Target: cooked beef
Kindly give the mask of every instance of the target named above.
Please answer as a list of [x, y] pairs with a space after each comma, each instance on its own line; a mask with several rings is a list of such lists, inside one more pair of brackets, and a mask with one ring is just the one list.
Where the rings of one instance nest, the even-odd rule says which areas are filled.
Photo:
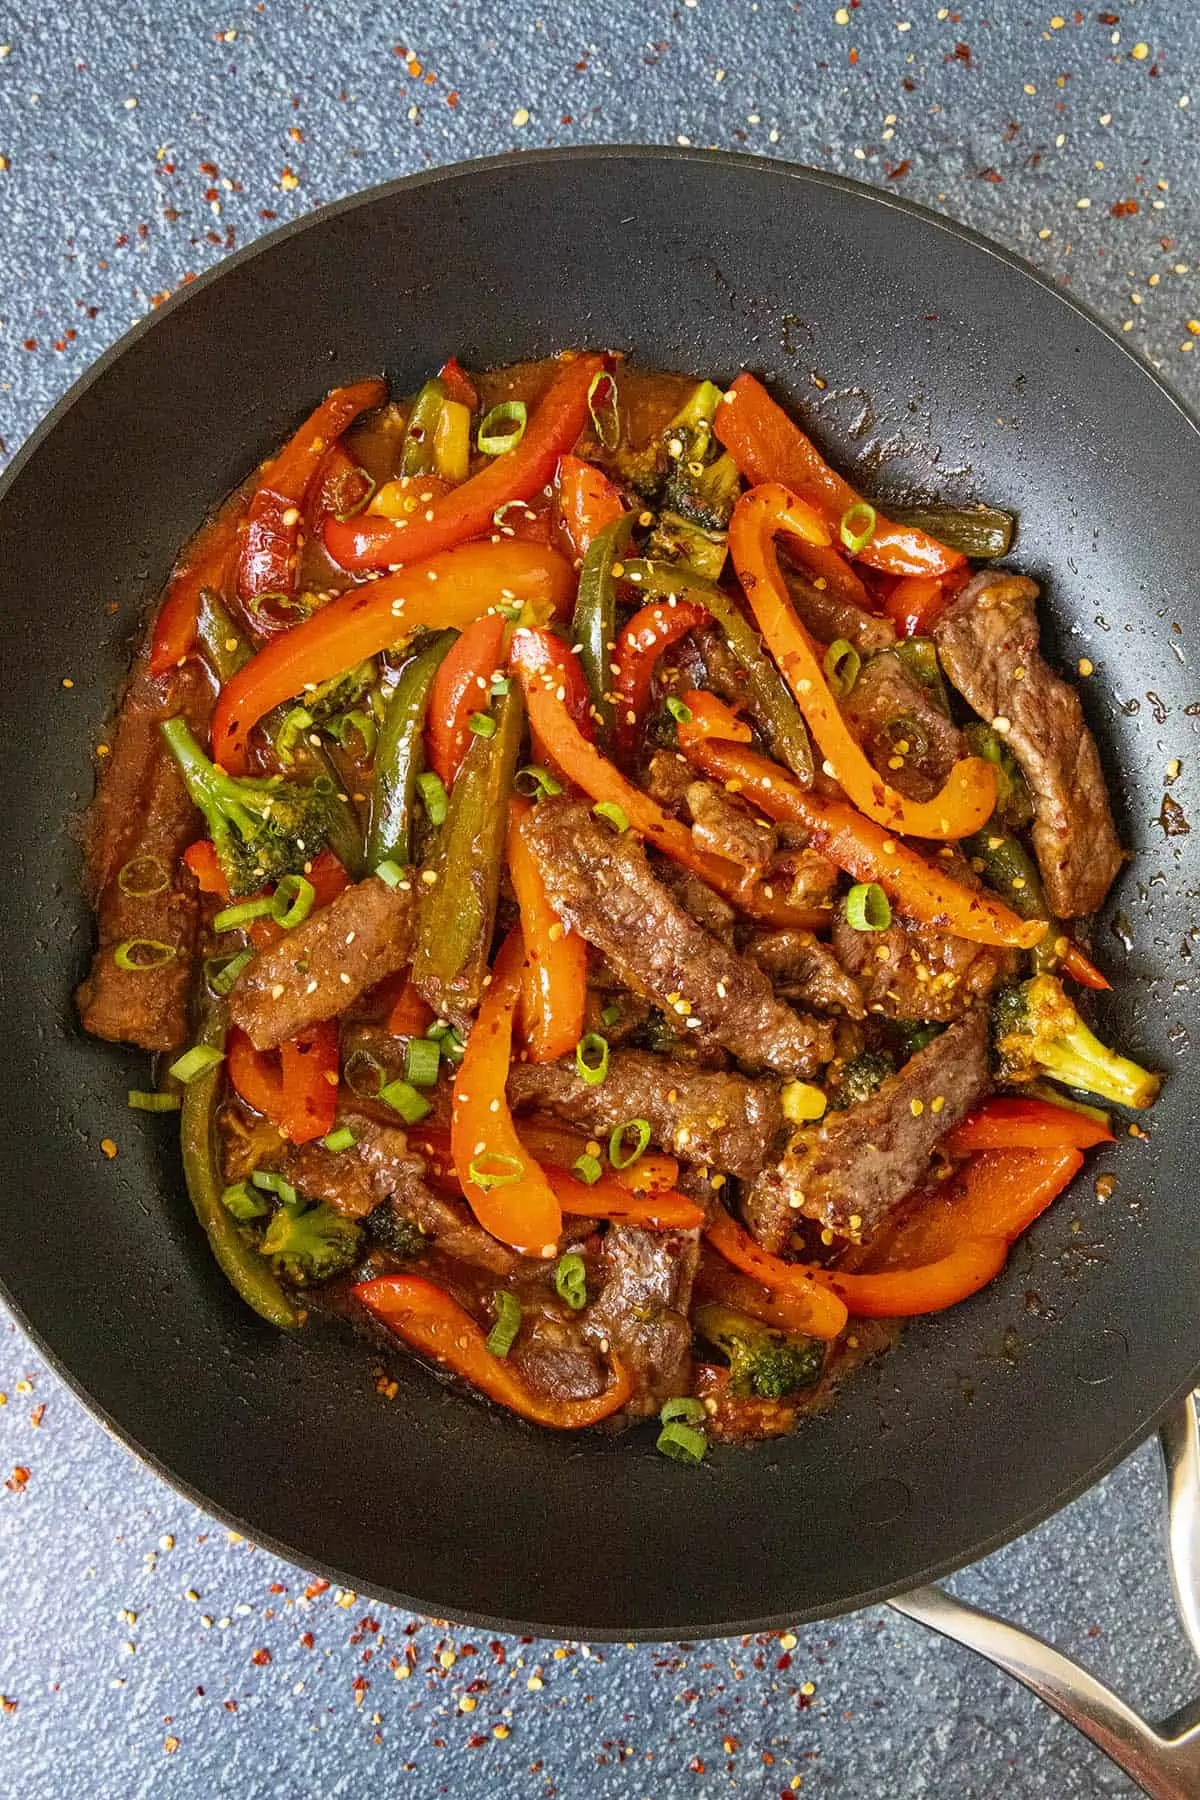
[[766, 876], [776, 897], [796, 908], [832, 906], [839, 879], [839, 870], [829, 858], [808, 843], [807, 834], [802, 827], [785, 823], [777, 827], [778, 849]]
[[315, 1023], [337, 1016], [370, 986], [409, 963], [413, 925], [413, 896], [410, 890], [392, 887], [375, 876], [345, 889], [333, 902], [317, 911], [274, 946], [259, 953], [247, 967], [230, 996], [230, 1016], [260, 1050], [273, 1047]]
[[890, 1211], [922, 1178], [935, 1145], [989, 1089], [987, 1014], [980, 1008], [953, 1025], [884, 1082], [871, 1098], [844, 1111], [828, 1113], [818, 1126], [799, 1135], [777, 1166], [763, 1170], [744, 1198], [744, 1209], [751, 1231], [762, 1246], [775, 1254], [785, 1248], [799, 1215], [813, 1219], [840, 1236], [861, 1242], [873, 1235]]
[[524, 1261], [475, 1223], [465, 1205], [454, 1203], [435, 1193], [425, 1180], [426, 1162], [408, 1148], [407, 1134], [399, 1127], [382, 1125], [364, 1116], [349, 1116], [343, 1121], [353, 1129], [357, 1141], [354, 1151], [339, 1153], [338, 1161], [354, 1158], [367, 1170], [376, 1204], [386, 1204], [418, 1225], [440, 1252], [504, 1277], [523, 1266]]
[[793, 608], [812, 635], [826, 645], [844, 638], [864, 655], [888, 648], [896, 642], [896, 628], [888, 618], [869, 613], [851, 602], [837, 598], [827, 590], [818, 589], [807, 575], [788, 563], [785, 557], [780, 563]]
[[735, 910], [725, 899], [693, 872], [664, 860], [657, 866], [656, 874], [694, 920], [726, 946], [733, 946], [736, 918]]
[[693, 1069], [638, 1050], [613, 1052], [604, 1082], [591, 1086], [580, 1077], [573, 1061], [547, 1064], [513, 1064], [507, 1093], [512, 1107], [544, 1110], [603, 1137], [631, 1118], [645, 1118], [650, 1125], [652, 1142], [683, 1160], [745, 1178], [755, 1175], [767, 1159], [783, 1122], [778, 1083], [768, 1079], [751, 1080], [736, 1074]]
[[687, 791], [695, 778], [694, 771], [681, 754], [672, 750], [658, 750], [651, 758], [646, 772], [645, 787], [650, 796], [663, 808], [676, 815], [686, 815]]
[[786, 1075], [809, 1076], [833, 1054], [829, 1023], [797, 1013], [775, 997], [762, 971], [700, 927], [654, 875], [641, 847], [629, 832], [616, 834], [584, 805], [564, 796], [542, 801], [524, 827], [553, 907], [565, 923], [597, 947], [625, 983], [660, 1006], [674, 1010], [702, 1040], [723, 1045], [750, 1069], [772, 1068]]
[[666, 1398], [690, 1392], [690, 1326], [687, 1315], [699, 1251], [699, 1232], [662, 1233], [631, 1226], [613, 1226], [603, 1240], [604, 1282], [586, 1315], [586, 1334], [594, 1341], [608, 1345], [626, 1365], [635, 1379], [635, 1392], [626, 1410], [638, 1416], [657, 1412]]
[[[159, 730], [163, 720], [182, 714], [195, 731], [205, 732], [213, 698], [200, 666], [190, 662], [159, 681], [150, 677], [143, 659], [136, 667], [127, 690], [110, 755], [106, 758], [88, 823], [86, 863], [98, 916], [98, 947], [91, 969], [75, 996], [84, 1028], [93, 1035], [161, 1051], [179, 1047], [188, 1036], [188, 1004], [199, 917], [199, 897], [193, 877], [179, 859], [183, 850], [200, 834], [199, 819]], [[174, 954], [160, 966], [123, 970], [113, 958], [117, 948], [132, 939], [169, 947]], [[162, 954], [145, 948], [141, 955]]]
[[1087, 727], [1077, 692], [1053, 673], [1040, 654], [1036, 602], [1039, 588], [1031, 581], [1002, 570], [986, 570], [971, 580], [934, 626], [935, 638], [947, 675], [977, 713], [987, 721], [1008, 720], [999, 727], [1024, 773], [1033, 797], [1035, 814], [1031, 835], [1050, 906], [1059, 918], [1090, 914], [1101, 905], [1122, 861], [1097, 747]]
[[729, 860], [745, 870], [749, 876], [759, 876], [770, 863], [776, 849], [776, 835], [772, 826], [752, 814], [713, 782], [692, 780], [687, 789], [686, 798], [693, 825], [693, 838], [700, 848]]
[[518, 1295], [522, 1305], [522, 1327], [510, 1359], [527, 1386], [547, 1399], [568, 1401], [590, 1398], [601, 1394], [610, 1382], [606, 1357], [586, 1337], [583, 1315], [571, 1314], [554, 1296], [533, 1288]]
[[841, 710], [875, 768], [902, 794], [920, 802], [938, 793], [955, 762], [965, 753], [962, 735], [925, 686], [911, 674], [895, 651], [886, 651], [867, 661], [850, 693], [841, 703]]
[[838, 1013], [857, 1019], [866, 1016], [863, 996], [854, 978], [847, 971], [829, 946], [808, 931], [786, 929], [755, 934], [746, 944], [745, 953], [769, 976], [776, 991], [788, 998], [824, 1012]]
[[[308, 1200], [326, 1202], [345, 1217], [356, 1220], [364, 1218], [378, 1206], [381, 1198], [374, 1185], [372, 1169], [356, 1149], [343, 1152], [330, 1151], [319, 1140], [288, 1149], [283, 1161], [281, 1173]], [[424, 1165], [412, 1158], [418, 1178]]]

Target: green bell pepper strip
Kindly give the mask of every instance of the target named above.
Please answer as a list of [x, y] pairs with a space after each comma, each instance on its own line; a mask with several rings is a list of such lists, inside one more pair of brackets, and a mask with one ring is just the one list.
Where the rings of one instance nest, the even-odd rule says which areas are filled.
[[509, 800], [524, 732], [524, 704], [520, 688], [515, 685], [494, 704], [495, 732], [490, 736], [473, 736], [450, 793], [446, 819], [439, 833], [431, 864], [424, 873], [436, 879], [421, 882], [416, 946], [412, 966], [413, 985], [437, 1014], [457, 1024], [469, 1023], [482, 997], [504, 863]]
[[1008, 553], [1014, 540], [1016, 521], [1012, 514], [988, 507], [960, 508], [938, 504], [930, 504], [904, 508], [888, 508], [893, 523], [917, 527], [940, 543], [973, 559], [984, 560], [1002, 557]]
[[624, 578], [633, 582], [639, 594], [651, 597], [681, 596], [698, 603], [713, 615], [746, 675], [745, 696], [748, 707], [766, 735], [772, 755], [790, 769], [802, 787], [812, 786], [814, 766], [808, 733], [797, 704], [761, 644], [757, 632], [728, 594], [714, 583], [688, 569], [671, 564], [635, 559], [624, 563]]
[[373, 870], [388, 859], [404, 866], [411, 861], [411, 832], [417, 778], [423, 767], [423, 731], [430, 693], [437, 670], [459, 634], [449, 628], [426, 637], [404, 664], [388, 705], [376, 748], [374, 777], [366, 851], [368, 867]]
[[979, 871], [988, 887], [1004, 900], [1019, 917], [1050, 920], [1049, 929], [1030, 953], [1035, 970], [1040, 973], [1054, 971], [1060, 959], [1056, 948], [1063, 940], [1062, 928], [1051, 916], [1038, 868], [1020, 840], [1004, 828], [995, 815], [988, 825], [962, 842], [962, 848]]
[[436, 470], [435, 443], [437, 423], [447, 397], [445, 384], [436, 376], [424, 384], [414, 401], [405, 432], [400, 455], [400, 475], [409, 478], [432, 475]]
[[[1004, 739], [992, 726], [980, 721], [972, 721], [965, 726], [963, 733], [970, 753], [992, 764], [996, 772], [996, 807], [992, 819], [1007, 828], [1019, 830], [1030, 824], [1034, 816], [1033, 801], [1022, 769]], [[1043, 912], [1037, 916], [1048, 916]]]
[[201, 591], [197, 617], [197, 637], [205, 657], [220, 686], [224, 686], [250, 659], [254, 652], [252, 646], [215, 591], [207, 588]]
[[[303, 1313], [293, 1304], [276, 1277], [268, 1260], [251, 1244], [221, 1199], [223, 1188], [216, 1141], [216, 1117], [223, 1067], [219, 1062], [183, 1087], [180, 1134], [184, 1171], [189, 1198], [219, 1266], [239, 1295], [262, 1319], [282, 1329], [294, 1329], [303, 1322]], [[205, 1015], [198, 1043], [222, 1051], [228, 1018], [225, 1003], [212, 1006]]]
[[592, 539], [582, 565], [571, 631], [591, 696], [592, 709], [597, 722], [599, 742], [603, 745], [610, 743], [615, 715], [613, 661], [617, 635], [614, 567], [620, 567], [620, 558], [630, 542], [634, 515], [628, 512], [601, 529]]

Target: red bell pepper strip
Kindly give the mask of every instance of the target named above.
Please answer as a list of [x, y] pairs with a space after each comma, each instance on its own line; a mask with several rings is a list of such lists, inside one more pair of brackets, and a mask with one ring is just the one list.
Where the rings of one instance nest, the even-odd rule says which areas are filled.
[[1095, 991], [1108, 991], [1112, 985], [1103, 974], [1091, 961], [1083, 950], [1071, 940], [1066, 940], [1066, 947], [1061, 953], [1059, 959], [1061, 969], [1079, 983]]
[[615, 709], [618, 747], [629, 754], [639, 742], [650, 699], [654, 671], [661, 654], [690, 631], [709, 622], [713, 615], [692, 601], [682, 600], [672, 604], [665, 601], [654, 601], [641, 608], [627, 623], [618, 636], [614, 660], [617, 667], [615, 682]]
[[462, 627], [502, 598], [561, 610], [573, 597], [575, 578], [567, 561], [549, 548], [506, 542], [461, 546], [401, 572], [348, 590], [300, 625], [265, 645], [221, 691], [212, 721], [213, 758], [235, 774], [246, 772], [249, 737], [255, 725], [272, 707], [366, 660], [422, 625]]
[[385, 1029], [391, 1036], [406, 1037], [423, 1036], [434, 1022], [435, 1015], [433, 1010], [418, 992], [410, 977], [405, 975], [399, 992], [388, 1012]]
[[535, 1424], [572, 1431], [594, 1425], [620, 1410], [632, 1394], [633, 1382], [626, 1368], [610, 1353], [611, 1384], [599, 1397], [581, 1400], [549, 1399], [529, 1388], [514, 1365], [489, 1351], [485, 1332], [455, 1299], [421, 1276], [393, 1275], [358, 1283], [353, 1293], [384, 1326], [411, 1347], [449, 1369], [486, 1396]]
[[454, 1087], [451, 1142], [455, 1170], [464, 1195], [483, 1228], [524, 1255], [553, 1257], [562, 1226], [560, 1205], [541, 1168], [520, 1143], [507, 1102], [506, 1085], [511, 1062], [514, 1018], [521, 988], [524, 950], [519, 927], [508, 935], [493, 965], [491, 980], [468, 1038]]
[[[575, 1162], [583, 1154], [600, 1155], [596, 1140], [589, 1138], [556, 1121], [531, 1118], [519, 1122], [519, 1136], [543, 1166], [573, 1172]], [[633, 1163], [619, 1170], [605, 1171], [604, 1181], [612, 1180], [630, 1193], [642, 1195], [663, 1194], [674, 1191], [679, 1178], [679, 1165], [676, 1159], [662, 1152], [647, 1150]]]
[[247, 511], [238, 569], [237, 593], [250, 622], [263, 635], [287, 629], [295, 622], [288, 608], [250, 605], [264, 595], [293, 595], [297, 584], [300, 537], [305, 497], [327, 450], [359, 413], [382, 403], [387, 397], [386, 384], [377, 378], [332, 390], [264, 471]]
[[813, 508], [774, 482], [752, 489], [737, 502], [730, 522], [729, 547], [737, 572], [766, 643], [789, 684], [832, 774], [860, 810], [893, 830], [934, 839], [958, 840], [983, 826], [995, 806], [995, 770], [981, 758], [968, 756], [955, 764], [940, 792], [927, 802], [915, 802], [900, 794], [876, 771], [849, 728], [830, 689], [812, 641], [791, 607], [774, 548], [774, 535], [781, 530], [819, 543], [825, 530]]
[[226, 508], [203, 532], [192, 559], [174, 574], [154, 623], [149, 661], [150, 673], [156, 677], [168, 674], [194, 650], [200, 593], [205, 587], [223, 593], [230, 578], [244, 510], [236, 502]]
[[[228, 901], [230, 897], [229, 887], [214, 846], [210, 840], [199, 840], [188, 847], [183, 854], [183, 860], [195, 877], [201, 892]], [[349, 885], [349, 877], [341, 862], [328, 847], [321, 851], [305, 873], [314, 888], [314, 907], [326, 906]], [[267, 916], [250, 921], [246, 934], [257, 949], [265, 948], [279, 941], [284, 934], [283, 928]]]
[[208, 840], [198, 840], [187, 847], [183, 854], [183, 861], [192, 873], [201, 892], [227, 900], [229, 896], [229, 887], [212, 842]]
[[551, 480], [560, 455], [571, 449], [588, 421], [588, 392], [593, 378], [606, 367], [603, 356], [588, 354], [564, 361], [516, 447], [492, 459], [485, 467], [428, 509], [432, 516], [423, 515], [406, 523], [364, 514], [344, 522], [328, 521], [324, 535], [326, 550], [338, 565], [353, 572], [382, 569], [426, 559], [465, 541], [491, 533], [496, 509], [514, 500], [528, 500]]
[[852, 605], [862, 612], [872, 615], [878, 614], [879, 608], [873, 596], [847, 558], [832, 545], [815, 545], [799, 539], [792, 539], [787, 547], [792, 560], [799, 563], [813, 582], [833, 599]]
[[596, 802], [616, 803], [633, 829], [656, 847], [707, 881], [742, 911], [780, 926], [817, 930], [830, 916], [813, 908], [795, 908], [765, 893], [761, 884], [747, 884], [744, 869], [724, 858], [703, 851], [695, 845], [691, 831], [625, 778], [588, 739], [572, 717], [568, 705], [571, 654], [551, 632], [518, 629], [510, 646], [509, 663], [522, 681], [532, 731], [566, 777]]
[[581, 458], [566, 453], [560, 458], [557, 475], [557, 489], [559, 517], [576, 558], [582, 560], [592, 540], [601, 529], [619, 519], [626, 510], [619, 491], [601, 469]]
[[304, 1144], [332, 1130], [336, 1111], [339, 1058], [337, 1021], [324, 1021], [282, 1044], [277, 1053], [258, 1051], [241, 1029], [231, 1027], [227, 1038], [226, 1053], [229, 1076], [236, 1091], [247, 1104], [268, 1118], [292, 1144]]
[[463, 368], [457, 357], [451, 357], [443, 365], [439, 372], [439, 377], [446, 391], [446, 398], [467, 407], [472, 413], [478, 408], [480, 403], [477, 389]]
[[961, 1302], [988, 1284], [1003, 1268], [1009, 1248], [1003, 1236], [968, 1237], [934, 1261], [912, 1268], [890, 1269], [876, 1273], [845, 1274], [829, 1271], [830, 1286], [844, 1301], [851, 1315], [857, 1317], [913, 1317], [944, 1310]]
[[983, 1103], [942, 1139], [940, 1148], [955, 1156], [986, 1150], [1015, 1149], [1086, 1149], [1114, 1139], [1110, 1127], [1087, 1114], [1037, 1098], [996, 1096]]
[[704, 1222], [704, 1211], [698, 1204], [677, 1192], [659, 1190], [633, 1191], [612, 1178], [602, 1177], [594, 1183], [585, 1183], [566, 1170], [548, 1163], [544, 1172], [558, 1198], [564, 1215], [600, 1218], [616, 1223], [634, 1224], [657, 1230], [689, 1230], [699, 1228]]
[[786, 1296], [794, 1312], [798, 1328], [815, 1337], [830, 1340], [837, 1337], [847, 1322], [847, 1309], [824, 1280], [825, 1272], [800, 1263], [790, 1263], [763, 1250], [745, 1228], [719, 1205], [704, 1230], [706, 1241], [727, 1261], [775, 1294]]
[[[859, 494], [829, 467], [810, 440], [751, 374], [740, 373], [715, 413], [714, 430], [752, 486], [769, 481], [783, 484], [819, 510], [835, 535], [846, 511], [863, 503]], [[868, 565], [896, 575], [938, 575], [964, 564], [964, 558], [916, 527], [894, 524], [877, 511], [873, 535], [857, 555]]]
[[308, 493], [305, 510], [305, 529], [309, 536], [320, 536], [327, 518], [352, 514], [363, 506], [371, 493], [373, 484], [367, 472], [356, 464], [339, 440], [329, 446], [323, 457]]
[[[900, 912], [918, 922], [944, 929], [973, 942], [1029, 949], [1045, 935], [1046, 921], [1022, 920], [998, 899], [970, 890], [842, 800], [826, 799], [800, 788], [785, 769], [739, 744], [716, 737], [718, 699], [687, 693], [686, 702], [693, 711], [693, 721], [680, 725], [677, 739], [685, 756], [706, 774], [725, 783], [730, 792], [741, 792], [772, 819], [798, 823], [809, 831], [811, 844], [857, 881], [878, 883]], [[742, 724], [730, 713], [724, 734], [745, 733]]]
[[549, 904], [538, 865], [523, 835], [522, 825], [533, 810], [532, 802], [518, 795], [510, 798], [507, 851], [509, 873], [518, 904], [525, 952], [520, 1016], [531, 1062], [551, 1062], [571, 1054], [583, 1035], [587, 998], [587, 945], [577, 933], [568, 932]]
[[425, 738], [429, 763], [448, 790], [452, 785], [472, 737], [468, 722], [472, 714], [489, 711], [491, 676], [504, 665], [505, 618], [499, 613], [487, 613], [470, 623], [439, 664], [431, 689], [426, 715]]

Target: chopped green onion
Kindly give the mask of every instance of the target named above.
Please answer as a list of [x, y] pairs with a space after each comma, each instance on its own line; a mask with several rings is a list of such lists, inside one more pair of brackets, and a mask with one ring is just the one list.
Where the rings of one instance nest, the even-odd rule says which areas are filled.
[[659, 1416], [661, 1423], [665, 1425], [678, 1422], [697, 1424], [705, 1420], [707, 1415], [703, 1403], [699, 1400], [691, 1397], [681, 1396], [667, 1399], [662, 1406]]
[[127, 1096], [128, 1105], [131, 1109], [154, 1113], [165, 1113], [179, 1110], [181, 1106], [181, 1097], [176, 1093], [130, 1089]]
[[828, 646], [823, 661], [823, 668], [833, 696], [839, 699], [848, 696], [855, 686], [861, 667], [861, 657], [856, 648], [846, 639], [840, 637]]
[[525, 433], [527, 418], [527, 407], [523, 401], [511, 400], [499, 403], [491, 408], [480, 423], [477, 436], [477, 446], [480, 452], [489, 456], [500, 455], [516, 447]]
[[458, 1029], [447, 1025], [437, 1036], [432, 1028], [426, 1035], [437, 1042], [443, 1059], [456, 1064], [461, 1062], [466, 1046], [465, 1041]]
[[878, 883], [859, 883], [852, 887], [846, 898], [846, 917], [849, 924], [858, 931], [883, 931], [891, 924], [891, 908], [886, 893]]
[[131, 938], [123, 941], [114, 948], [113, 957], [115, 964], [123, 970], [133, 972], [147, 971], [163, 967], [175, 959], [178, 953], [175, 947], [162, 941], [148, 938]]
[[283, 1205], [290, 1209], [297, 1205], [298, 1197], [296, 1188], [279, 1173], [275, 1171], [255, 1169], [252, 1173], [250, 1179], [254, 1187], [275, 1194]]
[[280, 881], [275, 890], [272, 909], [275, 920], [285, 931], [293, 929], [304, 921], [312, 910], [316, 895], [315, 886], [301, 874], [289, 874]]
[[339, 1153], [353, 1148], [357, 1141], [353, 1132], [348, 1126], [342, 1126], [329, 1133], [321, 1139], [323, 1146], [331, 1152]]
[[[629, 1167], [639, 1159], [648, 1147], [651, 1139], [651, 1126], [647, 1120], [638, 1118], [625, 1121], [612, 1132], [609, 1143], [609, 1160], [613, 1167], [619, 1170]], [[623, 1142], [626, 1132], [635, 1132], [635, 1146], [628, 1155], [623, 1154]]]
[[507, 1290], [496, 1290], [494, 1295], [495, 1321], [486, 1339], [486, 1346], [491, 1354], [501, 1359], [507, 1356], [518, 1333], [522, 1317], [521, 1308], [516, 1296]]
[[528, 796], [537, 798], [562, 794], [562, 784], [545, 769], [536, 765], [527, 765], [517, 771], [513, 784], [517, 791]]
[[666, 700], [667, 709], [677, 723], [690, 723], [694, 716], [691, 708], [683, 701], [676, 696], [671, 695]]
[[314, 724], [313, 714], [304, 706], [295, 706], [287, 713], [274, 740], [275, 753], [284, 764], [293, 763], [296, 744]]
[[[468, 1165], [469, 1179], [485, 1191], [494, 1187], [511, 1185], [521, 1180], [525, 1173], [525, 1164], [520, 1159], [502, 1152], [484, 1151]], [[493, 1167], [485, 1168], [484, 1163], [492, 1163]]]
[[587, 1305], [586, 1269], [583, 1258], [576, 1253], [565, 1253], [559, 1260], [556, 1266], [554, 1279], [556, 1292], [567, 1304], [571, 1310], [580, 1311]]
[[491, 738], [496, 732], [496, 721], [490, 714], [483, 712], [476, 712], [468, 716], [467, 722], [469, 730], [478, 737]]
[[585, 1153], [580, 1155], [572, 1166], [573, 1171], [577, 1178], [587, 1185], [593, 1185], [602, 1177], [602, 1166], [598, 1159], [589, 1153]]
[[408, 1041], [406, 1056], [406, 1078], [411, 1085], [418, 1088], [434, 1086], [437, 1082], [440, 1060], [440, 1048], [438, 1042], [425, 1038], [413, 1038]]
[[582, 1079], [590, 1085], [601, 1085], [606, 1078], [609, 1062], [609, 1043], [600, 1033], [590, 1032], [580, 1039], [576, 1047], [575, 1057], [577, 1069]]
[[267, 1204], [259, 1199], [253, 1188], [244, 1180], [226, 1186], [222, 1191], [221, 1198], [223, 1204], [233, 1217], [243, 1223], [265, 1216], [270, 1210]]
[[429, 771], [418, 775], [416, 784], [430, 824], [435, 827], [441, 826], [446, 819], [448, 799], [446, 789], [440, 777], [435, 772]]
[[248, 603], [250, 612], [258, 617], [268, 605], [286, 611], [295, 611], [305, 616], [309, 615], [312, 609], [305, 597], [289, 594], [279, 590], [255, 595]]
[[610, 373], [601, 371], [593, 378], [588, 391], [588, 407], [597, 436], [603, 447], [610, 450], [615, 449], [620, 441], [621, 433], [616, 381]]
[[192, 1047], [169, 1066], [169, 1074], [186, 1085], [213, 1068], [224, 1060], [222, 1052], [209, 1045], [198, 1044]]
[[[493, 524], [500, 529], [504, 529], [506, 514], [514, 508], [520, 509], [525, 517], [530, 517], [531, 510], [527, 501], [513, 498], [496, 508], [493, 514]], [[497, 608], [508, 616], [515, 618], [519, 615], [521, 609], [519, 605], [511, 608]]]
[[367, 488], [361, 499], [344, 512], [335, 515], [339, 522], [344, 522], [362, 512], [368, 504], [376, 492], [377, 484], [375, 480], [366, 469], [357, 465], [353, 472], [367, 482]]
[[614, 1003], [605, 1006], [602, 1010], [600, 1016], [600, 1022], [607, 1027], [612, 1027], [620, 1021], [622, 1014], [622, 1010], [619, 1004]]
[[629, 821], [625, 812], [617, 803], [606, 801], [595, 804], [592, 809], [594, 814], [610, 823], [618, 834], [623, 833], [629, 829]]
[[369, 761], [374, 754], [378, 739], [378, 724], [373, 716], [358, 708], [328, 719], [325, 724], [325, 729], [343, 749], [350, 749], [349, 739], [356, 730], [362, 742], [362, 752], [358, 760]]
[[408, 1080], [396, 1079], [380, 1087], [377, 1098], [392, 1108], [409, 1124], [416, 1124], [432, 1110], [430, 1104]]
[[391, 888], [395, 889], [402, 885], [405, 878], [403, 869], [393, 859], [385, 859], [375, 869], [374, 874]]
[[498, 673], [493, 675], [490, 686], [490, 694], [494, 697], [501, 697], [507, 695], [511, 689], [511, 677]]
[[673, 1421], [662, 1428], [656, 1443], [657, 1450], [670, 1458], [692, 1466], [697, 1466], [702, 1462], [708, 1446], [705, 1433], [693, 1426], [679, 1421]]
[[839, 534], [843, 545], [853, 555], [861, 554], [870, 542], [876, 529], [877, 517], [875, 509], [866, 501], [857, 501], [843, 512], [839, 526]]
[[141, 854], [127, 861], [118, 873], [118, 885], [125, 894], [134, 898], [150, 897], [165, 891], [170, 885], [170, 872], [163, 860], [154, 854]]
[[255, 920], [273, 915], [274, 901], [269, 897], [260, 897], [241, 902], [219, 911], [213, 919], [213, 929], [218, 933], [239, 928]]
[[253, 958], [254, 952], [249, 947], [225, 957], [213, 957], [206, 959], [204, 967], [209, 987], [220, 996], [227, 996], [232, 990], [245, 967]]

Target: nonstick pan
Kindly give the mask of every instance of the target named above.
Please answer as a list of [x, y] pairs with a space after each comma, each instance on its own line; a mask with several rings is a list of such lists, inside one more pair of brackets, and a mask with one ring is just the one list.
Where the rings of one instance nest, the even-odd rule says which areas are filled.
[[[974, 1559], [1061, 1506], [1138, 1443], [1200, 1373], [1200, 1249], [1193, 1184], [1200, 1152], [1191, 1064], [1200, 832], [1182, 829], [1195, 795], [1198, 428], [1155, 376], [1068, 297], [970, 232], [855, 184], [770, 162], [666, 149], [524, 155], [411, 178], [330, 208], [234, 257], [135, 329], [74, 389], [17, 459], [0, 488], [0, 579], [6, 698], [0, 732], [0, 806], [6, 845], [0, 983], [4, 1041], [0, 1279], [18, 1315], [95, 1412], [175, 1485], [275, 1550], [370, 1593], [436, 1614], [561, 1635], [665, 1637], [751, 1630], [856, 1608]], [[282, 1338], [258, 1322], [226, 1287], [188, 1210], [170, 1123], [126, 1113], [125, 1090], [144, 1081], [143, 1060], [82, 1036], [70, 1000], [89, 953], [92, 926], [79, 888], [78, 819], [91, 791], [91, 752], [140, 623], [181, 545], [212, 503], [264, 456], [329, 385], [381, 370], [403, 392], [454, 351], [469, 364], [491, 365], [576, 344], [618, 346], [642, 363], [728, 376], [749, 364], [804, 416], [822, 447], [874, 494], [982, 497], [1021, 516], [1017, 563], [1045, 584], [1053, 652], [1066, 667], [1091, 659], [1084, 702], [1106, 759], [1130, 861], [1097, 928], [1098, 953], [1115, 985], [1097, 1008], [1101, 1033], [1170, 1077], [1146, 1130], [1107, 1149], [1017, 1248], [1003, 1276], [967, 1305], [910, 1326], [894, 1353], [848, 1382], [836, 1407], [785, 1442], [715, 1453], [695, 1472], [656, 1456], [647, 1433], [569, 1438], [532, 1430], [445, 1388], [397, 1352], [395, 1398], [376, 1391], [377, 1352], [331, 1322]]]

